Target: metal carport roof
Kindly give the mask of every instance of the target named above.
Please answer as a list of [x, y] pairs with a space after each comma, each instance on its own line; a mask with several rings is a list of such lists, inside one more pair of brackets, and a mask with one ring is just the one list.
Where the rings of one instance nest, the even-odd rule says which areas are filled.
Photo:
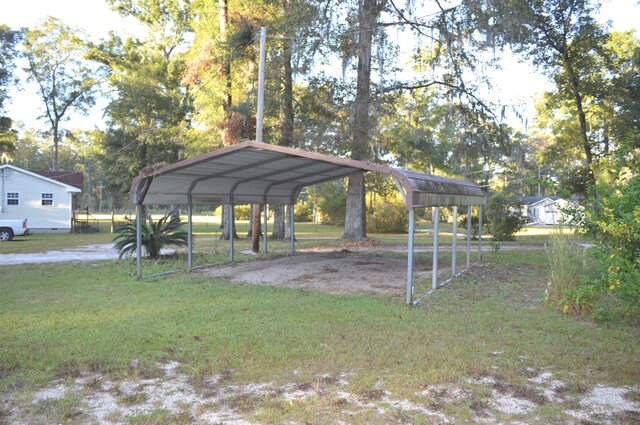
[[[467, 269], [470, 265], [471, 221], [471, 207], [477, 205], [481, 209], [485, 202], [485, 195], [479, 186], [469, 182], [394, 168], [390, 167], [251, 141], [247, 141], [189, 159], [143, 172], [134, 179], [131, 186], [132, 201], [137, 205], [136, 219], [137, 247], [137, 276], [141, 279], [141, 206], [151, 204], [187, 204], [189, 241], [188, 268], [192, 269], [192, 238], [191, 213], [193, 204], [294, 204], [303, 187], [348, 176], [356, 173], [372, 171], [392, 175], [403, 197], [409, 212], [408, 264], [407, 269], [407, 303], [413, 306], [413, 245], [415, 229], [415, 207], [453, 207], [453, 234], [457, 236], [457, 207], [467, 206]], [[433, 289], [438, 288], [437, 265], [439, 208], [434, 208], [434, 220]], [[453, 276], [456, 277], [456, 237], [453, 237], [452, 264]], [[290, 209], [292, 229], [291, 233], [292, 251], [294, 250], [293, 209]], [[233, 262], [233, 238], [230, 238], [230, 257]], [[267, 234], [264, 231], [264, 251], [266, 256]], [[481, 237], [478, 241], [478, 253], [481, 258]], [[479, 226], [481, 235], [482, 222], [480, 217]], [[265, 207], [265, 227], [267, 218], [267, 211]]]
[[172, 164], [143, 172], [133, 180], [131, 188], [132, 201], [136, 204], [187, 204], [190, 196], [193, 204], [213, 203], [224, 204], [268, 203], [273, 204], [293, 204], [304, 187], [344, 177], [359, 172], [372, 171], [392, 175], [401, 189], [408, 208], [435, 206], [464, 206], [484, 204], [484, 193], [477, 185], [468, 182], [394, 168], [386, 166], [251, 141], [247, 141]]

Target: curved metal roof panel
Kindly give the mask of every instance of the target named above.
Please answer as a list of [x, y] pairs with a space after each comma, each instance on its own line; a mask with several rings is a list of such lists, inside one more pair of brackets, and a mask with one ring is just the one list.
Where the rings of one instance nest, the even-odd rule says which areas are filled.
[[393, 175], [401, 184], [408, 208], [423, 206], [450, 205], [475, 205], [484, 203], [484, 195], [478, 186], [468, 182], [392, 168], [386, 166], [255, 142], [247, 141], [172, 164], [143, 172], [132, 181], [131, 192], [133, 202], [143, 204], [187, 204], [190, 198], [192, 203], [232, 203], [236, 204], [257, 203], [290, 204], [295, 202], [300, 191], [307, 186], [348, 176], [355, 173], [371, 171]]

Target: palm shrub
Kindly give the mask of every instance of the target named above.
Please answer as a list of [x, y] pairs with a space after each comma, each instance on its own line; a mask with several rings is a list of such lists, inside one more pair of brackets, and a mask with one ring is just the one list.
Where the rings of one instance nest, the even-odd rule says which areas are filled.
[[[168, 245], [183, 246], [188, 245], [188, 233], [181, 229], [182, 224], [178, 215], [171, 214], [167, 214], [155, 222], [151, 219], [149, 224], [145, 223], [141, 223], [141, 244], [151, 259], [158, 259], [162, 248]], [[113, 240], [115, 243], [114, 249], [119, 252], [119, 259], [126, 255], [132, 255], [136, 250], [137, 245], [136, 236], [136, 224], [134, 220], [129, 220], [126, 224], [116, 229], [117, 236]]]

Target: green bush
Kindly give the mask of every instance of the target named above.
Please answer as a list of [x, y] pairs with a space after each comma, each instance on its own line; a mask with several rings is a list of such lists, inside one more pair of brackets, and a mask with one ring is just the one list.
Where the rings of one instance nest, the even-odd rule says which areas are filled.
[[609, 187], [599, 186], [597, 190], [598, 200], [593, 203], [594, 207], [585, 209], [584, 218], [581, 229], [584, 233], [592, 237], [597, 246], [597, 250], [606, 266], [606, 272], [592, 283], [598, 286], [601, 291], [617, 298], [626, 308], [625, 315], [633, 315], [637, 318], [640, 311], [640, 174]]
[[382, 198], [378, 197], [374, 203], [373, 214], [367, 216], [367, 229], [374, 233], [406, 233], [408, 225], [408, 213], [404, 201], [395, 197], [388, 197]]
[[322, 223], [339, 226], [344, 226], [346, 214], [346, 191], [343, 185], [333, 182], [318, 186], [318, 206], [320, 210]]
[[251, 205], [249, 204], [243, 204], [241, 205], [235, 205], [234, 208], [234, 216], [235, 220], [250, 220], [250, 211]]
[[[188, 244], [188, 233], [180, 229], [182, 224], [178, 215], [167, 214], [155, 222], [151, 221], [148, 225], [146, 222], [141, 223], [141, 242], [147, 253], [152, 259], [158, 259], [162, 248], [168, 245], [185, 246]], [[129, 220], [126, 224], [116, 229], [117, 236], [112, 240], [116, 243], [114, 247], [119, 253], [119, 258], [127, 254], [131, 255], [136, 252], [137, 243], [136, 236], [136, 224], [134, 220]]]
[[[472, 209], [471, 222], [471, 232], [472, 240], [478, 240], [479, 223], [478, 214], [478, 209]], [[459, 214], [458, 222], [459, 228], [463, 229], [467, 229], [467, 214], [465, 209], [462, 214]], [[483, 209], [483, 234], [487, 233], [486, 232], [486, 226], [487, 220], [486, 213], [486, 209]]]
[[524, 227], [526, 222], [520, 212], [520, 203], [507, 201], [503, 195], [497, 194], [492, 197], [486, 205], [487, 231], [491, 234], [494, 241], [511, 241], [515, 240], [515, 234]]
[[309, 222], [313, 221], [313, 208], [311, 204], [307, 202], [299, 200], [295, 205], [294, 214], [294, 220], [297, 222]]

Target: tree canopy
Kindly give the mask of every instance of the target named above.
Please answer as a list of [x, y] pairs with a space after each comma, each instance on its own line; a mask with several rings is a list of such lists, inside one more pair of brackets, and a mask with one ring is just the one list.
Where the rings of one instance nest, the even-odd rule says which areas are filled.
[[[97, 84], [103, 82], [101, 95], [108, 98], [104, 128], [85, 138], [92, 143], [93, 166], [107, 182], [105, 190], [124, 205], [131, 178], [145, 168], [177, 160], [255, 137], [259, 27], [267, 27], [267, 65], [264, 141], [467, 179], [509, 196], [588, 193], [595, 183], [608, 183], [616, 160], [637, 167], [640, 135], [639, 41], [635, 32], [613, 32], [596, 20], [599, 4], [592, 0], [574, 0], [494, 2], [474, 0], [458, 4], [389, 0], [329, 1], [307, 0], [108, 0], [108, 4], [121, 15], [138, 20], [146, 29], [146, 36], [125, 38], [115, 33], [98, 42], [89, 43], [82, 33], [53, 18], [25, 33], [24, 48], [29, 78], [37, 84], [50, 132], [45, 134], [5, 132], [11, 141], [2, 146], [28, 150], [33, 138], [54, 142], [50, 168], [74, 162], [57, 156], [73, 155], [70, 150], [79, 132], [61, 126], [71, 110], [85, 111], [94, 104]], [[507, 124], [505, 106], [496, 103], [487, 74], [507, 49], [545, 73], [553, 83], [553, 89], [539, 97], [535, 125], [516, 130]], [[382, 182], [353, 177], [341, 188], [346, 194], [345, 238], [366, 238], [365, 202], [368, 191], [384, 192]], [[2, 27], [0, 100], [6, 99], [6, 88], [15, 83], [11, 72], [21, 31]], [[279, 224], [285, 215], [278, 211]]]

